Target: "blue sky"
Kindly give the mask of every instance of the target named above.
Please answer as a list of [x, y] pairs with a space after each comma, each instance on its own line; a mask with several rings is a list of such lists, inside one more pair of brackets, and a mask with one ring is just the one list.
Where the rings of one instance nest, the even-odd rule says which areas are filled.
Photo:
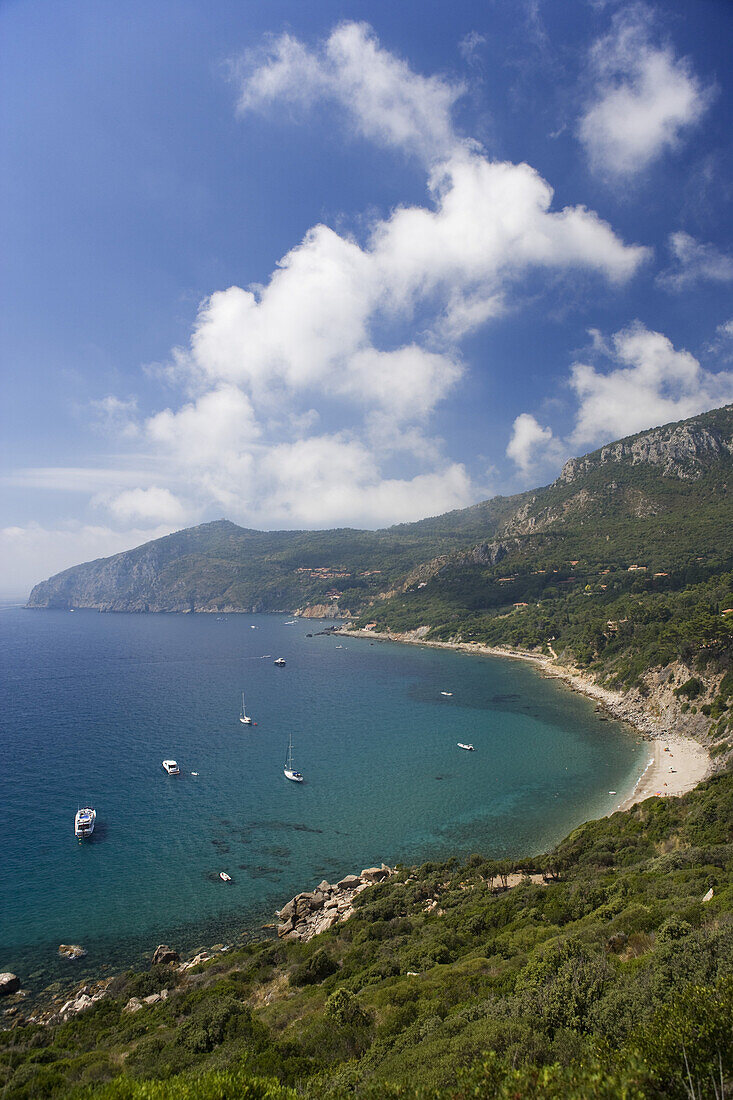
[[0, 10], [5, 62], [0, 79], [3, 361], [0, 545], [5, 593], [14, 593], [70, 564], [122, 550], [174, 529], [224, 516], [251, 528], [380, 526], [433, 514], [550, 481], [566, 458], [628, 433], [733, 401], [733, 158], [730, 139], [733, 6], [725, 0], [651, 4], [592, 0], [404, 0], [394, 2], [138, 2], [7, 0]]

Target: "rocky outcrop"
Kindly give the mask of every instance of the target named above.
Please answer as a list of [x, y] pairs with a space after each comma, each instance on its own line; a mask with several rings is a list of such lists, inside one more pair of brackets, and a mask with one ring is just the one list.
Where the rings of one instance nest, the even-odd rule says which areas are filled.
[[99, 981], [83, 984], [77, 987], [69, 997], [68, 992], [56, 998], [40, 1010], [36, 1009], [34, 1014], [28, 1016], [24, 1022], [48, 1025], [62, 1023], [86, 1010], [107, 996], [114, 978], [110, 977]]
[[340, 922], [348, 919], [354, 912], [353, 902], [359, 894], [376, 883], [387, 880], [396, 871], [382, 863], [379, 867], [373, 867], [363, 870], [360, 875], [347, 875], [334, 885], [323, 880], [314, 891], [299, 893], [277, 912], [278, 922], [278, 936], [285, 939], [293, 939], [306, 942]]
[[160, 944], [156, 949], [153, 955], [152, 961], [152, 965], [171, 965], [180, 963], [180, 957], [177, 951], [164, 944]]
[[122, 1011], [127, 1014], [133, 1014], [141, 1009], [146, 1005], [153, 1005], [166, 1000], [171, 992], [167, 988], [155, 993], [151, 994], [143, 998], [133, 997], [127, 1002]]
[[567, 461], [555, 484], [566, 484], [592, 469], [606, 464], [623, 462], [632, 465], [646, 464], [661, 467], [665, 474], [685, 480], [696, 480], [701, 477], [706, 466], [712, 462], [733, 456], [733, 440], [729, 425], [717, 428], [711, 425], [701, 426], [695, 419], [658, 428], [609, 444], [590, 454]]
[[338, 618], [348, 618], [350, 614], [348, 611], [340, 609], [337, 601], [327, 603], [319, 603], [310, 605], [300, 609], [296, 610], [295, 614], [299, 617], [307, 619]]

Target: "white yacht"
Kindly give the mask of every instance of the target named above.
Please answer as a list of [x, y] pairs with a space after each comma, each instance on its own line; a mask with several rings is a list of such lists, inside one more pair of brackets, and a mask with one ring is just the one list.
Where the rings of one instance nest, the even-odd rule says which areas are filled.
[[96, 811], [92, 808], [88, 807], [78, 809], [75, 818], [75, 836], [79, 838], [89, 837], [93, 833], [96, 820]]
[[291, 781], [300, 783], [303, 782], [303, 777], [301, 773], [293, 769], [292, 754], [292, 735], [290, 735], [288, 748], [284, 770], [285, 777]]
[[180, 770], [178, 765], [175, 760], [170, 759], [168, 760], [162, 760], [162, 766], [168, 775], [176, 775], [180, 774]]
[[244, 691], [242, 694], [242, 702], [240, 718], [239, 719], [242, 724], [249, 725], [253, 724], [253, 720], [252, 717], [247, 715], [245, 709], [245, 702]]
[[273, 661], [276, 666], [283, 667], [287, 664], [286, 663], [285, 658], [279, 657]]
[[474, 751], [474, 747], [472, 744], [460, 743], [460, 742], [456, 744], [458, 748], [468, 751]]

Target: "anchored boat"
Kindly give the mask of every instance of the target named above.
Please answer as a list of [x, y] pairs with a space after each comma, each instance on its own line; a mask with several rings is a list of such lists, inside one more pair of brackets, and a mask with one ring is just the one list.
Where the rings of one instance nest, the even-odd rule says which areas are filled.
[[242, 696], [242, 704], [240, 718], [239, 717], [240, 722], [247, 725], [251, 725], [253, 722], [253, 718], [247, 715], [245, 709], [245, 697], [243, 691]]
[[303, 778], [302, 774], [293, 768], [292, 755], [292, 735], [290, 735], [288, 748], [284, 770], [285, 777], [291, 781], [300, 783], [303, 782]]
[[96, 819], [96, 810], [90, 807], [78, 809], [75, 818], [75, 836], [79, 838], [83, 838], [91, 836], [94, 830]]

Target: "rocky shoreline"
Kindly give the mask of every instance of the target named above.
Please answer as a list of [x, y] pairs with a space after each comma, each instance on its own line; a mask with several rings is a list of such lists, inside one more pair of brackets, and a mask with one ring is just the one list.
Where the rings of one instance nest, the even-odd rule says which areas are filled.
[[385, 880], [395, 873], [395, 869], [381, 863], [381, 867], [364, 868], [360, 875], [347, 875], [334, 885], [323, 880], [313, 892], [300, 892], [277, 912], [278, 922], [277, 932], [280, 938], [300, 940], [306, 942], [340, 922], [348, 919], [354, 912], [354, 900], [364, 890], [377, 883]]
[[[340, 922], [347, 920], [354, 913], [354, 901], [361, 892], [395, 874], [397, 869], [382, 865], [364, 869], [359, 875], [348, 875], [333, 885], [323, 880], [314, 891], [301, 892], [289, 901], [275, 914], [278, 918], [277, 933], [280, 938], [306, 942]], [[0, 992], [4, 1005], [0, 1029], [29, 1024], [52, 1025], [64, 1023], [114, 992], [116, 977], [112, 976], [97, 980], [85, 980], [70, 988], [62, 989], [40, 1002], [36, 998], [24, 1011], [29, 995], [17, 975], [7, 972], [0, 975]], [[232, 949], [230, 945], [218, 944], [208, 949], [198, 951], [189, 959], [181, 961], [178, 951], [163, 943], [154, 950], [150, 965], [171, 967], [171, 989], [164, 988], [147, 996], [130, 998], [123, 1011], [131, 1015], [144, 1007], [167, 999], [174, 987], [180, 984], [180, 976]], [[80, 945], [61, 945], [58, 953], [72, 961], [85, 955], [87, 951]]]

